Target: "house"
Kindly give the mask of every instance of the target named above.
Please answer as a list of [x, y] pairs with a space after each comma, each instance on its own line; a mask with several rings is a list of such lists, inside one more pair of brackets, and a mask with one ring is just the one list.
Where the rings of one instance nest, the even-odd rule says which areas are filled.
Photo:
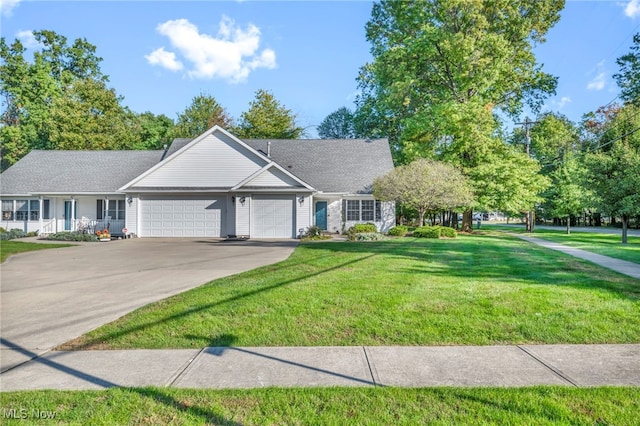
[[217, 125], [195, 139], [176, 139], [168, 149], [155, 151], [32, 151], [0, 175], [2, 218], [0, 227], [45, 233], [79, 230], [91, 232], [106, 228], [114, 235], [131, 234], [140, 237], [212, 237], [295, 238], [315, 224], [331, 232], [343, 232], [355, 223], [372, 222], [383, 232], [395, 224], [395, 206], [393, 202], [380, 202], [372, 197], [372, 180], [394, 168], [387, 140], [240, 140]]

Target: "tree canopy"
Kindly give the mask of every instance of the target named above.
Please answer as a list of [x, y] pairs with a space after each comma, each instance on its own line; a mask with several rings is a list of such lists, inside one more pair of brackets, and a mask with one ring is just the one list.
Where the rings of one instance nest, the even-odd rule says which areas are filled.
[[321, 139], [342, 139], [355, 138], [356, 136], [353, 112], [346, 107], [342, 107], [328, 115], [317, 128], [318, 134]]
[[172, 133], [173, 137], [193, 138], [198, 136], [216, 124], [225, 129], [229, 129], [233, 124], [233, 120], [227, 112], [216, 100], [213, 96], [201, 94], [192, 99], [191, 103], [183, 112], [178, 115], [178, 119]]
[[255, 99], [251, 101], [249, 109], [241, 114], [240, 122], [235, 131], [236, 135], [242, 138], [256, 138], [293, 139], [300, 138], [304, 133], [304, 129], [298, 126], [296, 122], [297, 116], [288, 109], [277, 100], [271, 92], [261, 89], [256, 92]]
[[633, 38], [633, 43], [630, 52], [618, 58], [616, 62], [620, 68], [620, 72], [613, 75], [613, 76], [621, 90], [620, 98], [626, 103], [640, 104], [640, 33], [636, 33]]
[[458, 169], [446, 163], [425, 159], [417, 159], [411, 163], [397, 167], [385, 175], [375, 179], [373, 193], [376, 198], [385, 201], [396, 201], [418, 211], [420, 225], [424, 225], [424, 217], [427, 212], [441, 210], [452, 210], [470, 205], [473, 201], [473, 194], [469, 182]]

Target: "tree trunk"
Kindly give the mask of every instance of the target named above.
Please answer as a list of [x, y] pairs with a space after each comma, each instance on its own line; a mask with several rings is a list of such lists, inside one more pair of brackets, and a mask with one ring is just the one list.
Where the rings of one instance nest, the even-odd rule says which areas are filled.
[[570, 235], [570, 231], [571, 225], [570, 216], [568, 216], [567, 219], [567, 229], [566, 227], [567, 231], [567, 235]]
[[424, 218], [426, 211], [427, 210], [419, 209], [418, 213], [419, 215], [419, 226], [424, 226]]
[[602, 224], [601, 213], [594, 213], [594, 220], [595, 224], [594, 226], [598, 227], [602, 226]]
[[472, 232], [473, 211], [470, 208], [469, 210], [465, 210], [463, 213], [462, 226], [462, 232]]
[[622, 244], [627, 244], [627, 236], [628, 226], [629, 216], [627, 215], [622, 215]]

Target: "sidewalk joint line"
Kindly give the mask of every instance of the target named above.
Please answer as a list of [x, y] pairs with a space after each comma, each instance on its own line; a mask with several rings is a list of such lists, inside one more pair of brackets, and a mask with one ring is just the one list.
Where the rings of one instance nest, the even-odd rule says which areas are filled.
[[[46, 351], [30, 358], [26, 360], [22, 361], [15, 365], [11, 366], [4, 370], [0, 371], [0, 375], [4, 374], [15, 369], [17, 369], [31, 362], [36, 360], [53, 351], [52, 349], [47, 349]], [[11, 347], [7, 347], [7, 349], [1, 349], [5, 350], [9, 349], [15, 352], [24, 352], [19, 349], [21, 348]]]
[[551, 371], [562, 379], [566, 381], [575, 387], [579, 388], [580, 386], [576, 381], [555, 367], [544, 361], [541, 357], [537, 356], [534, 352], [530, 351], [519, 344], [515, 346], [527, 354], [535, 360]]
[[170, 379], [166, 385], [166, 387], [172, 387], [194, 364], [197, 359], [206, 351], [207, 347], [204, 347], [191, 359], [185, 363], [185, 365], [177, 371], [173, 378]]
[[362, 348], [370, 375], [371, 375], [371, 380], [373, 384], [374, 387], [379, 387], [384, 385], [382, 385], [377, 383], [373, 372], [373, 367], [372, 369], [371, 363], [367, 354], [367, 351], [365, 346], [362, 347]]

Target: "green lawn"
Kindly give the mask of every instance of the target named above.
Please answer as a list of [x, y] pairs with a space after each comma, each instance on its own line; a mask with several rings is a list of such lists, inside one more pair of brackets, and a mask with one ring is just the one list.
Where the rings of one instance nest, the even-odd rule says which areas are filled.
[[[621, 235], [606, 234], [587, 232], [572, 232], [567, 236], [565, 227], [551, 230], [536, 228], [531, 236], [563, 244], [584, 250], [603, 255], [640, 264], [640, 237], [629, 235], [627, 244], [621, 244]], [[494, 225], [489, 225], [487, 229], [505, 230], [511, 232], [525, 234], [524, 227], [517, 227]]]
[[110, 348], [183, 348], [219, 346], [438, 345], [479, 345], [537, 343], [640, 343], [640, 281], [617, 274], [563, 254], [545, 249], [500, 233], [485, 232], [450, 240], [404, 239], [368, 243], [313, 242], [300, 245], [287, 261], [215, 281], [198, 288], [140, 309], [61, 347], [65, 349]]
[[9, 412], [23, 413], [27, 418], [19, 424], [43, 424], [34, 417], [36, 412], [53, 415], [56, 423], [104, 425], [121, 424], [216, 424], [240, 425], [325, 424], [339, 425], [445, 424], [590, 425], [600, 424], [617, 425], [639, 424], [637, 415], [640, 410], [640, 388], [629, 387], [601, 388], [531, 387], [514, 389], [494, 388], [437, 388], [415, 389], [387, 388], [347, 388], [289, 389], [273, 388], [249, 390], [187, 390], [160, 388], [128, 389], [124, 388], [101, 391], [68, 392], [60, 391], [40, 391], [0, 393], [0, 406], [5, 417]]
[[14, 254], [38, 250], [56, 248], [66, 247], [73, 246], [70, 244], [50, 244], [38, 243], [24, 242], [12, 240], [0, 240], [0, 263], [5, 261], [8, 257]]

